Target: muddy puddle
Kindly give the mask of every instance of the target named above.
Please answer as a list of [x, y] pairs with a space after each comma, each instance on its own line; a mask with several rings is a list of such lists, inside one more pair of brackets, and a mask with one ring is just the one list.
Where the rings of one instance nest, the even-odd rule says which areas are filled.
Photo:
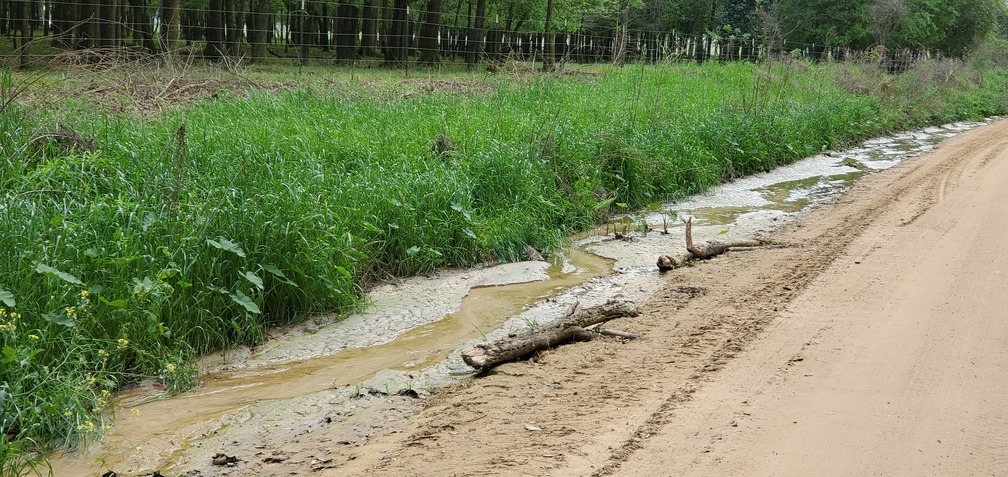
[[[218, 452], [238, 454], [281, 446], [325, 422], [342, 443], [365, 438], [378, 432], [391, 414], [407, 415], [412, 405], [406, 397], [396, 401], [386, 396], [421, 394], [471, 374], [458, 355], [466, 345], [559, 318], [576, 301], [588, 307], [612, 299], [644, 300], [659, 288], [654, 261], [658, 254], [680, 250], [685, 239], [677, 216], [694, 216], [697, 238], [746, 239], [771, 231], [813, 205], [829, 200], [858, 178], [934, 148], [941, 140], [984, 123], [956, 123], [871, 140], [845, 151], [824, 153], [766, 173], [744, 178], [652, 213], [618, 220], [603, 230], [624, 230], [632, 240], [613, 240], [613, 235], [597, 232], [574, 238], [572, 247], [552, 262], [527, 262], [461, 270], [446, 270], [380, 287], [371, 293], [369, 309], [341, 321], [325, 316], [272, 334], [267, 344], [254, 349], [237, 349], [203, 359], [202, 386], [166, 400], [149, 384], [122, 394], [117, 400], [116, 424], [104, 442], [84, 451], [54, 456], [53, 476], [96, 476], [113, 469], [119, 476], [146, 475], [156, 470], [166, 475], [222, 475], [227, 470], [210, 466], [211, 456]], [[382, 399], [358, 399], [365, 394]]]

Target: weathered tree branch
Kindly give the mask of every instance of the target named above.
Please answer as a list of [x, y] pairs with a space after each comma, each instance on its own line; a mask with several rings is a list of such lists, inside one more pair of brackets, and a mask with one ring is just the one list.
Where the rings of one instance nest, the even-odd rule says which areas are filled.
[[693, 242], [692, 231], [692, 217], [681, 220], [686, 226], [686, 247], [688, 252], [679, 256], [667, 255], [659, 255], [656, 265], [661, 272], [668, 271], [681, 266], [691, 260], [700, 260], [710, 258], [724, 253], [730, 250], [749, 250], [768, 247], [763, 242], [749, 240], [743, 241], [722, 242], [713, 240], [697, 245]]
[[624, 316], [636, 316], [639, 312], [635, 304], [629, 301], [611, 301], [603, 305], [582, 309], [577, 303], [565, 317], [553, 323], [525, 330], [491, 342], [477, 344], [462, 353], [463, 360], [470, 366], [479, 370], [485, 370], [502, 363], [518, 360], [538, 350], [549, 348], [568, 341], [590, 339], [592, 334], [583, 328]]
[[706, 259], [726, 252], [730, 246], [726, 243], [714, 240], [699, 245], [695, 245], [692, 238], [692, 217], [682, 220], [686, 227], [686, 249], [697, 259]]

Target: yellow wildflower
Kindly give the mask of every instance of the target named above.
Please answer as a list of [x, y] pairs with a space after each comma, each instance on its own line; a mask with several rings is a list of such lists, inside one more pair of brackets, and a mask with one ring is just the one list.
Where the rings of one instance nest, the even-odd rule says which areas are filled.
[[67, 317], [71, 317], [75, 316], [76, 312], [76, 308], [74, 307], [67, 307], [65, 310]]
[[127, 339], [121, 338], [117, 340], [117, 341], [120, 347], [124, 347], [128, 346], [129, 342]]
[[175, 372], [176, 368], [176, 366], [172, 363], [168, 363], [166, 367], [167, 370], [169, 374], [173, 374]]
[[89, 297], [89, 293], [87, 289], [81, 291], [81, 297], [86, 299], [87, 298]]
[[98, 356], [102, 359], [107, 359], [109, 356], [109, 352], [104, 349], [99, 349], [97, 353], [98, 353]]
[[33, 334], [29, 334], [28, 337], [36, 341], [40, 339], [41, 338], [37, 335]]

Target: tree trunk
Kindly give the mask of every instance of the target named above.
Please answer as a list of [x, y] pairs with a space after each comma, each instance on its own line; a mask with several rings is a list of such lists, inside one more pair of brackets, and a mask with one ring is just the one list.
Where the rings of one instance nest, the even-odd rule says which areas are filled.
[[97, 39], [98, 33], [97, 10], [95, 0], [80, 0], [77, 7], [78, 15], [77, 20], [78, 26], [76, 30], [76, 38], [75, 43], [76, 47], [84, 49], [99, 46]]
[[359, 9], [356, 5], [346, 2], [341, 2], [338, 7], [337, 11], [336, 40], [336, 59], [349, 62], [356, 59], [358, 50], [359, 14]]
[[295, 18], [297, 19], [298, 38], [296, 43], [299, 47], [301, 63], [305, 64], [310, 55], [311, 39], [315, 36], [311, 33], [316, 30], [314, 21], [315, 11], [315, 5], [311, 2], [306, 2], [306, 6], [305, 10], [300, 12]]
[[51, 2], [44, 2], [40, 0], [36, 6], [36, 10], [40, 19], [42, 25], [43, 31], [43, 37], [49, 36], [50, 32], [51, 21], [47, 17], [51, 15]]
[[477, 0], [475, 18], [473, 26], [469, 31], [469, 43], [467, 51], [466, 60], [467, 65], [471, 68], [483, 57], [484, 51], [484, 38], [486, 35], [484, 28], [485, 20], [486, 0]]
[[[282, 36], [281, 41], [283, 41], [285, 54], [288, 50], [288, 47], [292, 44], [294, 36], [294, 26], [295, 20], [292, 11], [285, 3], [286, 14], [281, 19], [281, 34]], [[284, 27], [285, 21], [286, 23], [286, 27]]]
[[218, 60], [222, 56], [223, 50], [222, 39], [223, 41], [223, 0], [210, 0], [207, 13], [205, 30], [206, 44], [204, 50], [204, 56], [213, 60]]
[[223, 8], [222, 25], [223, 30], [221, 34], [221, 42], [223, 43], [221, 53], [222, 55], [226, 56], [230, 54], [230, 49], [231, 43], [228, 41], [235, 28], [235, 22], [234, 15], [235, 9], [233, 0], [224, 0]]
[[162, 0], [162, 10], [161, 14], [162, 22], [162, 37], [163, 51], [171, 55], [176, 54], [179, 47], [180, 33], [180, 15], [179, 0]]
[[329, 10], [329, 3], [322, 3], [322, 11], [321, 15], [316, 15], [315, 19], [315, 23], [317, 27], [316, 44], [320, 46], [323, 52], [329, 52], [330, 48], [329, 31], [336, 25], [332, 25], [332, 19]]
[[236, 18], [234, 27], [229, 38], [230, 44], [230, 54], [235, 58], [241, 58], [241, 48], [244, 38], [245, 33], [244, 31], [246, 23], [246, 13], [249, 9], [249, 0], [240, 0], [237, 4]]
[[629, 22], [629, 6], [628, 2], [622, 2], [622, 5], [617, 22], [614, 50], [613, 63], [616, 66], [622, 66], [625, 62], [628, 34], [627, 30]]
[[[49, 11], [51, 23], [52, 42], [52, 46], [65, 46], [64, 40], [65, 24], [64, 16], [69, 8], [64, 1], [54, 0], [49, 5]], [[2, 12], [0, 12], [0, 18], [2, 18]]]
[[9, 12], [10, 4], [8, 1], [0, 0], [0, 35], [8, 35], [8, 24], [7, 20]]
[[115, 36], [116, 6], [118, 0], [104, 0], [99, 3], [97, 15], [98, 28], [99, 34], [96, 42], [96, 46], [103, 47], [108, 47], [115, 46], [117, 43]]
[[269, 17], [268, 13], [269, 5], [269, 0], [256, 0], [256, 7], [253, 16], [251, 35], [250, 42], [252, 45], [252, 61], [256, 63], [260, 62], [266, 57], [267, 43], [267, 29], [273, 29], [269, 22]]
[[361, 44], [361, 52], [364, 57], [375, 56], [379, 56], [380, 52], [378, 50], [379, 40], [378, 36], [379, 12], [378, 0], [365, 0], [363, 10]]
[[147, 0], [131, 0], [133, 21], [132, 25], [135, 44], [136, 43], [142, 44], [149, 52], [154, 53], [156, 50], [153, 39], [153, 28], [151, 19], [149, 15]]
[[518, 360], [538, 350], [546, 349], [568, 341], [583, 332], [586, 327], [621, 317], [639, 315], [639, 309], [630, 301], [611, 301], [606, 304], [581, 310], [578, 304], [563, 318], [555, 322], [529, 329], [489, 343], [479, 343], [462, 353], [463, 360], [471, 367], [483, 371], [503, 363]]
[[84, 26], [80, 23], [81, 17], [80, 11], [84, 8], [81, 1], [77, 0], [67, 0], [66, 29], [65, 40], [69, 47], [74, 48], [79, 47], [81, 33]]
[[548, 72], [553, 71], [555, 59], [555, 39], [552, 27], [552, 20], [554, 0], [547, 0], [544, 31], [544, 39], [543, 66], [542, 68], [544, 72]]
[[28, 11], [29, 5], [29, 0], [14, 0], [11, 11], [11, 16], [20, 32], [20, 43], [19, 47], [20, 67], [27, 68], [29, 64], [28, 44], [30, 36], [29, 29]]
[[180, 8], [179, 26], [180, 36], [180, 46], [190, 42], [202, 41], [206, 38], [207, 13], [203, 10], [197, 10], [190, 8]]
[[66, 11], [66, 7], [58, 0], [53, 0], [45, 4], [46, 10], [48, 17], [45, 23], [49, 28], [48, 32], [52, 34], [52, 46], [58, 46], [60, 43], [64, 26], [64, 21], [62, 21], [62, 15], [64, 15]]
[[386, 35], [385, 52], [385, 61], [387, 65], [394, 66], [400, 66], [404, 64], [408, 61], [408, 30], [409, 32], [407, 13], [408, 0], [394, 0], [394, 4], [391, 10], [391, 17], [388, 23], [388, 31]]
[[440, 48], [438, 38], [440, 23], [441, 6], [442, 0], [429, 0], [427, 6], [426, 19], [420, 33], [419, 43], [420, 55], [420, 62], [427, 65], [437, 65], [440, 61]]
[[124, 0], [119, 0], [116, 2], [115, 15], [115, 24], [114, 28], [116, 41], [115, 42], [116, 46], [125, 46], [126, 30], [126, 25], [128, 25], [128, 10]]

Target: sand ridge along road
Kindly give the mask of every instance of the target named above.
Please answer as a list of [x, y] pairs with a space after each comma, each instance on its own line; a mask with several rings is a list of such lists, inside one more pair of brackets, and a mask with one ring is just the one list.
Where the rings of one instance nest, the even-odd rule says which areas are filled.
[[330, 475], [1008, 475], [1008, 121], [1003, 120], [945, 141], [934, 151], [857, 182], [840, 200], [815, 210], [795, 224], [773, 233], [770, 239], [787, 247], [737, 252], [654, 278], [665, 282], [663, 290], [644, 305], [643, 315], [615, 321], [606, 326], [641, 334], [640, 341], [607, 339], [559, 347], [528, 361], [499, 366], [494, 373], [437, 394], [422, 412], [365, 443], [300, 443], [284, 450], [292, 456], [324, 448], [332, 463]]

